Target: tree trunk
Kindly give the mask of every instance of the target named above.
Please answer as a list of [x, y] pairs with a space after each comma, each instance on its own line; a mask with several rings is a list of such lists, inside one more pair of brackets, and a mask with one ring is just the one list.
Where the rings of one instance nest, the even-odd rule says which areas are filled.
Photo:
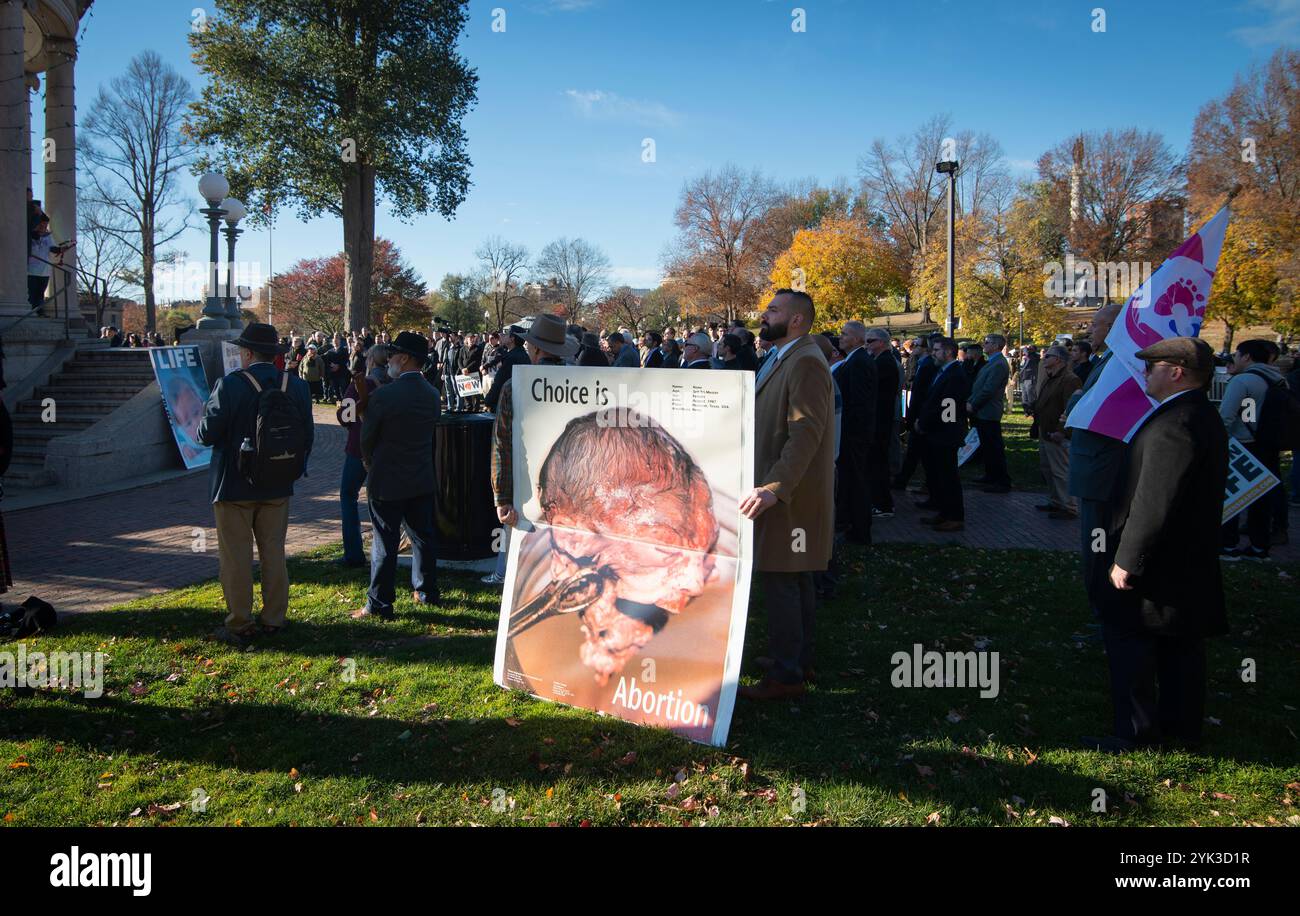
[[370, 324], [370, 297], [374, 260], [375, 194], [375, 168], [359, 161], [355, 169], [351, 171], [344, 186], [343, 203], [345, 283], [344, 294], [344, 324], [349, 331], [359, 331]]
[[145, 330], [151, 332], [156, 330], [156, 301], [154, 285], [155, 261], [155, 254], [152, 227], [146, 227], [142, 234], [142, 284], [145, 296]]
[[1235, 334], [1235, 327], [1231, 324], [1225, 321], [1225, 333], [1223, 349], [1227, 352], [1232, 353], [1232, 346]]

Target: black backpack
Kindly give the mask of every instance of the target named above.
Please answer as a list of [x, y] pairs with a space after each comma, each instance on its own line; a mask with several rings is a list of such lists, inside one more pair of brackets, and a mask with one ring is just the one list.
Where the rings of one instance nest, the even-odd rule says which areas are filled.
[[281, 373], [280, 386], [263, 389], [250, 372], [241, 372], [257, 393], [257, 409], [251, 437], [251, 449], [241, 447], [239, 457], [239, 471], [249, 484], [259, 489], [283, 489], [291, 486], [304, 472], [306, 453], [306, 425], [298, 406], [287, 392], [289, 377], [287, 372]]
[[57, 614], [52, 606], [38, 598], [31, 596], [20, 606], [6, 609], [0, 613], [0, 638], [9, 639], [19, 639], [49, 631], [57, 625]]
[[1259, 407], [1258, 419], [1254, 429], [1255, 441], [1260, 447], [1268, 450], [1293, 451], [1300, 450], [1300, 392], [1292, 391], [1285, 380], [1272, 380], [1262, 373], [1246, 370], [1264, 379], [1268, 384], [1263, 402]]

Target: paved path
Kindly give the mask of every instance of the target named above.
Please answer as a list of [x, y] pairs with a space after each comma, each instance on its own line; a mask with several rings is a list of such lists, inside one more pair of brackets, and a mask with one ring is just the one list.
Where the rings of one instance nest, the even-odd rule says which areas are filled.
[[[10, 594], [21, 600], [29, 594], [39, 595], [62, 612], [93, 611], [218, 576], [215, 528], [206, 473], [186, 476], [166, 482], [77, 501], [6, 513], [4, 519], [15, 585]], [[346, 436], [333, 417], [333, 409], [317, 407], [314, 416], [317, 430], [307, 477], [297, 483], [291, 504], [288, 551], [295, 554], [341, 540], [338, 493]], [[195, 528], [205, 532], [207, 551], [195, 552]]]
[[[5, 519], [17, 597], [38, 594], [64, 612], [94, 610], [216, 577], [218, 569], [215, 533], [206, 475], [192, 475], [159, 484], [70, 502], [6, 513]], [[958, 534], [939, 534], [920, 524], [920, 518], [932, 514], [911, 505], [915, 494], [896, 493], [897, 517], [876, 522], [872, 530], [878, 542], [951, 543], [980, 548], [1078, 549], [1077, 522], [1050, 520], [1032, 507], [1043, 499], [1042, 493], [1020, 492], [993, 496], [968, 487], [966, 494], [967, 529]], [[341, 540], [337, 494], [343, 456], [344, 431], [335, 424], [332, 409], [316, 408], [316, 441], [307, 479], [299, 482], [291, 506], [289, 553], [298, 553]], [[1276, 559], [1300, 562], [1300, 543], [1273, 549]], [[195, 528], [206, 532], [207, 552], [194, 552]], [[1291, 508], [1291, 530], [1300, 539], [1300, 510]]]

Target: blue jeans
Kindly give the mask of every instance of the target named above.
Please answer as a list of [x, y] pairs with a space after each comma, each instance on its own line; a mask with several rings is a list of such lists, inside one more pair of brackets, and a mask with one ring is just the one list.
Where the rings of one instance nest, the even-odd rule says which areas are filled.
[[409, 535], [412, 546], [411, 586], [423, 603], [437, 603], [439, 599], [436, 566], [436, 536], [434, 528], [435, 493], [394, 500], [380, 500], [370, 497], [369, 506], [373, 529], [371, 557], [371, 576], [367, 606], [371, 613], [383, 616], [392, 615], [396, 592], [395, 585], [400, 534], [404, 525]]
[[364, 563], [365, 559], [360, 523], [358, 503], [359, 490], [368, 476], [361, 458], [347, 454], [343, 464], [340, 485], [340, 503], [344, 552], [344, 561], [351, 563]]

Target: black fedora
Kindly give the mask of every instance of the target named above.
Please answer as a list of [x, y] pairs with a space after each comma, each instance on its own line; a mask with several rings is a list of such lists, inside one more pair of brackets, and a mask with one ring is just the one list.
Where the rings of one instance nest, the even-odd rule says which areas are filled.
[[421, 335], [408, 331], [403, 331], [388, 345], [391, 351], [407, 354], [423, 362], [428, 358], [428, 340]]
[[243, 328], [240, 336], [231, 342], [237, 346], [265, 354], [280, 354], [286, 352], [287, 347], [280, 343], [279, 337], [275, 327], [271, 324], [256, 322], [251, 322]]

